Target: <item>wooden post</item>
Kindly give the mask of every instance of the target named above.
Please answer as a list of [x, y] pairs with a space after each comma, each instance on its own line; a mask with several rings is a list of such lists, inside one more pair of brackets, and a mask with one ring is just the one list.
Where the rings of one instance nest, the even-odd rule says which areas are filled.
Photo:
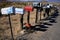
[[40, 22], [41, 20], [41, 11], [40, 13]]
[[38, 17], [38, 9], [36, 9], [36, 18], [35, 23], [37, 23]]
[[20, 19], [21, 22], [21, 26], [23, 30], [23, 13], [21, 16], [21, 21]]
[[21, 25], [22, 30], [23, 28], [23, 18], [25, 11], [24, 9], [23, 14], [22, 13], [20, 18], [22, 19], [20, 19]]
[[41, 20], [41, 14], [42, 8], [40, 7], [39, 11], [40, 9], [40, 22]]
[[28, 11], [27, 22], [30, 23], [29, 20], [30, 22], [30, 11]]
[[12, 28], [10, 16], [10, 14], [8, 14], [9, 20], [10, 27], [11, 33], [12, 40], [14, 40]]

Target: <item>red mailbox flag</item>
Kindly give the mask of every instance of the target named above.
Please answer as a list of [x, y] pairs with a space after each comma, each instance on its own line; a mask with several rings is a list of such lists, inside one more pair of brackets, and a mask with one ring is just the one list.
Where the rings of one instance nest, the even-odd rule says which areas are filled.
[[30, 6], [26, 6], [24, 7], [25, 11], [32, 11], [33, 8]]

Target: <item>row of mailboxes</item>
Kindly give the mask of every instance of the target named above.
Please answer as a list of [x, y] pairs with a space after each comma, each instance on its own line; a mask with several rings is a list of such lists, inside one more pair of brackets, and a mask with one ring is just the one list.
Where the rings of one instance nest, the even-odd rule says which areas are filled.
[[[33, 10], [33, 7], [32, 6], [25, 6], [24, 8], [14, 8], [14, 7], [6, 7], [6, 8], [2, 8], [1, 11], [2, 14], [12, 14], [12, 13], [24, 14], [24, 11], [27, 11], [28, 12], [28, 18], [31, 11]], [[41, 11], [42, 10], [42, 8], [38, 8], [39, 10], [38, 11], [39, 11], [39, 10]], [[38, 14], [38, 12], [35, 13]], [[41, 9], [41, 10], [40, 10]], [[28, 19], [29, 19], [29, 18]]]
[[[33, 9], [33, 7], [31, 6], [26, 6], [23, 8], [18, 8], [10, 7], [2, 8], [1, 11], [2, 14], [7, 14], [14, 13], [18, 13], [23, 14], [24, 10], [27, 11], [31, 12]], [[37, 6], [34, 8], [40, 9], [42, 8]], [[47, 7], [42, 7], [45, 8]], [[48, 7], [49, 7], [49, 6], [48, 5]]]
[[2, 8], [1, 11], [2, 14], [7, 14], [16, 13], [23, 14], [25, 9], [25, 11], [30, 11], [28, 12], [32, 11], [33, 7], [29, 6], [25, 6], [23, 10], [23, 8], [18, 8], [10, 7]]

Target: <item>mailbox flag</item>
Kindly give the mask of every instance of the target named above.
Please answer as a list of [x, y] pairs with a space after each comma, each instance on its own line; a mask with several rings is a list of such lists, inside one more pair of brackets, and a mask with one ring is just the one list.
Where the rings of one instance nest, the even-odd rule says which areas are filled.
[[20, 8], [15, 8], [15, 13], [23, 14], [24, 13], [24, 9]]
[[9, 14], [13, 13], [13, 7], [8, 7], [6, 8], [2, 8], [1, 11], [2, 14]]

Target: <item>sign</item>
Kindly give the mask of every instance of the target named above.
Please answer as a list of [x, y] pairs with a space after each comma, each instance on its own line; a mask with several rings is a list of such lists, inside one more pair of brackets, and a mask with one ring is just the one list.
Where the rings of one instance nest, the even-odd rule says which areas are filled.
[[32, 11], [33, 8], [30, 6], [25, 6], [24, 10], [25, 8], [25, 11]]
[[15, 13], [23, 14], [24, 13], [24, 9], [20, 8], [15, 8]]
[[9, 14], [13, 13], [13, 7], [8, 7], [6, 8], [2, 8], [1, 11], [2, 14]]

